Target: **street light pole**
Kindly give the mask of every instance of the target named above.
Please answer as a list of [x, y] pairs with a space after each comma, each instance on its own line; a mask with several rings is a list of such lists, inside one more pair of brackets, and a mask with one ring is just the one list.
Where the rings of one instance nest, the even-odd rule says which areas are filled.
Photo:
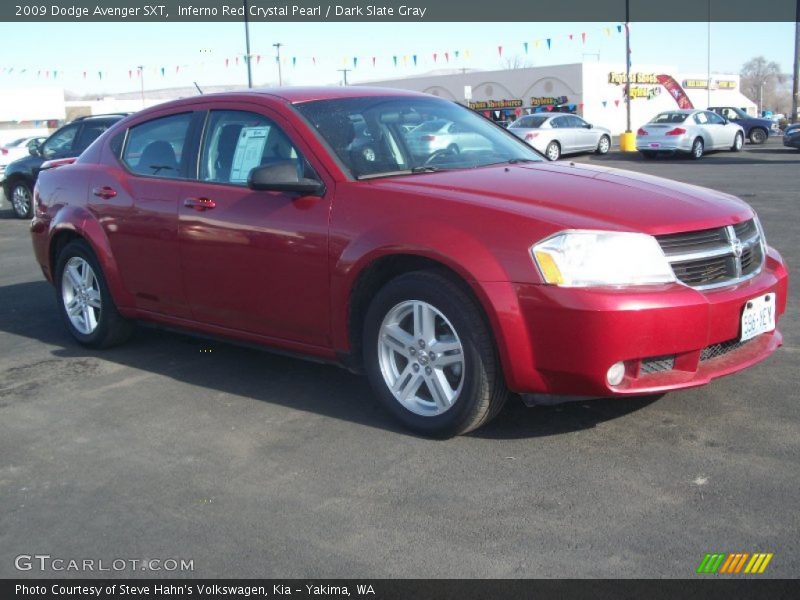
[[631, 119], [630, 68], [631, 64], [630, 57], [630, 31], [629, 27], [630, 17], [630, 0], [626, 0], [626, 20], [625, 24], [626, 36], [626, 85], [625, 89], [626, 97], [626, 134], [631, 134]]
[[708, 0], [708, 18], [707, 41], [707, 103], [706, 108], [711, 106], [711, 65], [711, 0]]
[[247, 70], [248, 88], [252, 88], [251, 54], [250, 49], [249, 27], [248, 12], [249, 14], [248, 5], [248, 0], [243, 0], [244, 16], [246, 51], [245, 59]]
[[800, 116], [799, 112], [800, 108], [800, 89], [799, 85], [800, 75], [800, 0], [797, 0], [796, 15], [795, 46], [793, 76], [793, 88], [792, 113], [791, 118], [794, 123], [800, 122]]
[[285, 44], [279, 43], [274, 43], [273, 45], [276, 49], [276, 60], [278, 68], [279, 86], [282, 86], [282, 74], [281, 69], [280, 52], [280, 48]]
[[351, 69], [349, 69], [343, 68], [336, 71], [344, 73], [343, 74], [343, 85], [346, 86], [348, 85], [347, 80], [347, 73], [351, 71]]

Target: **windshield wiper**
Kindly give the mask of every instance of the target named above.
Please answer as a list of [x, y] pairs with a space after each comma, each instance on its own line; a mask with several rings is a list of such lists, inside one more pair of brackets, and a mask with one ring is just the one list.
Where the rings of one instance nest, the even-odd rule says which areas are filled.
[[540, 162], [539, 160], [524, 158], [513, 158], [506, 161], [509, 164], [530, 163], [531, 162]]
[[411, 169], [411, 173], [416, 173], [435, 172], [443, 170], [439, 167], [428, 165], [423, 165], [421, 166], [416, 166]]

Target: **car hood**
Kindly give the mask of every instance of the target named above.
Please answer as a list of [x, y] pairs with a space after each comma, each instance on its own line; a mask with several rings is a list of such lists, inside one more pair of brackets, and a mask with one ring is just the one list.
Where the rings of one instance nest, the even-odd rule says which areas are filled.
[[369, 180], [368, 184], [386, 191], [411, 193], [480, 205], [551, 223], [558, 228], [599, 228], [624, 231], [637, 231], [655, 235], [708, 228], [734, 224], [751, 218], [754, 212], [745, 202], [733, 196], [705, 188], [629, 171], [564, 162], [494, 166]]
[[28, 154], [7, 164], [7, 174], [13, 172], [30, 172], [31, 170], [39, 168], [44, 161], [44, 158], [33, 156]]

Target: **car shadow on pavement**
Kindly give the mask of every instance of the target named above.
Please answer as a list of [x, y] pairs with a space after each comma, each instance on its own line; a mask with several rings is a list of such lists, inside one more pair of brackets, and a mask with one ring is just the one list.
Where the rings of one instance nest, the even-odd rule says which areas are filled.
[[[321, 364], [227, 343], [145, 326], [138, 327], [132, 339], [124, 345], [105, 350], [93, 350], [82, 347], [70, 337], [58, 314], [52, 286], [45, 281], [14, 284], [0, 287], [0, 332], [38, 341], [51, 347], [51, 354], [58, 359], [89, 359], [112, 362], [122, 366], [187, 384], [187, 397], [194, 387], [208, 389], [382, 429], [403, 435], [412, 435], [394, 420], [376, 401], [365, 377], [360, 377], [333, 365]], [[600, 422], [622, 417], [651, 403], [655, 397], [570, 403], [556, 406], [526, 408], [518, 397], [512, 395], [502, 413], [491, 423], [474, 434], [478, 437], [507, 439], [550, 436], [591, 428]], [[38, 358], [38, 365], [25, 365], [41, 379], [41, 389], [56, 391], [52, 378], [51, 359]], [[0, 389], [5, 387], [6, 369], [0, 367]]]

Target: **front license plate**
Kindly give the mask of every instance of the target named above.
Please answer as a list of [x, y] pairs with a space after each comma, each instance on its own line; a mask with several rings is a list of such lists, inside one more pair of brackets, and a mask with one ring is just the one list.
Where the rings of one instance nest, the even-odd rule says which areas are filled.
[[652, 148], [658, 148], [660, 147], [660, 143], [651, 143], [648, 145]]
[[775, 330], [775, 293], [770, 293], [747, 301], [744, 308], [741, 319], [741, 336], [740, 341], [743, 342], [753, 338], [763, 333]]

